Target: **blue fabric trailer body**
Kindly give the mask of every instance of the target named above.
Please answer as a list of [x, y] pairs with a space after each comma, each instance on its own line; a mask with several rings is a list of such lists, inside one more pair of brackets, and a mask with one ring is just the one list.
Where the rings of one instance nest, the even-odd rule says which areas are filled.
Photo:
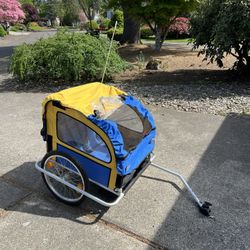
[[80, 166], [84, 168], [84, 170], [89, 178], [96, 182], [108, 187], [110, 176], [110, 169], [91, 160], [59, 144], [57, 146], [57, 150], [61, 152], [67, 153], [69, 155], [74, 159], [75, 159], [77, 163], [79, 163]]
[[126, 175], [130, 173], [136, 168], [140, 165], [147, 156], [149, 154], [152, 152], [155, 146], [155, 140], [156, 131], [154, 130], [142, 140], [135, 149], [130, 152], [125, 159], [117, 159], [117, 167], [118, 173], [122, 175]]
[[140, 115], [144, 118], [148, 119], [151, 126], [151, 130], [149, 134], [144, 137], [136, 147], [135, 149], [129, 152], [124, 149], [124, 143], [123, 138], [118, 128], [118, 125], [114, 121], [108, 120], [102, 120], [97, 118], [93, 115], [88, 116], [89, 121], [90, 120], [104, 131], [107, 135], [112, 143], [117, 161], [117, 170], [119, 174], [124, 175], [131, 173], [134, 169], [138, 167], [143, 160], [153, 151], [155, 145], [155, 141], [154, 139], [156, 135], [155, 124], [152, 116], [150, 112], [136, 99], [131, 96], [124, 96], [124, 104], [136, 109]]
[[101, 120], [97, 119], [94, 115], [92, 115], [88, 116], [89, 121], [90, 120], [99, 127], [106, 133], [110, 140], [114, 149], [116, 157], [119, 158], [125, 158], [128, 154], [128, 152], [123, 148], [124, 144], [123, 139], [121, 133], [120, 133], [117, 125], [114, 121], [108, 120]]

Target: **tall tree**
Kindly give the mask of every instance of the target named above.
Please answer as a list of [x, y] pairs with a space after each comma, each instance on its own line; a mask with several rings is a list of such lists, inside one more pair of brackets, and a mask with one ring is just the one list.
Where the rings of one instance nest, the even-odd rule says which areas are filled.
[[64, 4], [62, 0], [47, 0], [47, 1], [42, 3], [40, 6], [40, 15], [43, 16], [44, 16], [52, 20], [55, 20], [56, 17], [59, 17], [62, 21], [65, 14], [65, 9]]
[[200, 0], [150, 0], [109, 0], [113, 3], [118, 1], [121, 5], [126, 6], [126, 9], [132, 17], [140, 18], [144, 23], [148, 24], [148, 25], [155, 35], [156, 39], [155, 40], [155, 49], [159, 51], [160, 50], [168, 32], [168, 28], [176, 20], [174, 19], [184, 13], [187, 13], [194, 9]]
[[123, 27], [124, 25], [123, 34], [120, 42], [123, 43], [138, 43], [140, 39], [140, 18], [137, 17], [139, 16], [136, 16], [130, 13], [131, 7], [128, 5], [132, 3], [131, 2], [130, 0], [106, 0], [106, 5], [107, 3], [108, 8], [113, 8], [113, 7], [122, 9], [124, 14], [124, 20]]
[[78, 0], [80, 6], [86, 16], [89, 20], [90, 21], [94, 19], [95, 15], [99, 10], [101, 2], [101, 0]]
[[74, 22], [78, 22], [79, 20], [80, 8], [78, 0], [62, 0], [64, 6], [65, 12], [65, 14], [63, 18], [63, 25], [69, 25], [69, 26], [73, 24]]
[[141, 0], [139, 1], [127, 0], [130, 1], [129, 7], [130, 5], [130, 13], [141, 18], [148, 25], [155, 35], [155, 48], [158, 52], [161, 48], [163, 43], [167, 36], [169, 27], [175, 20], [179, 16], [184, 13], [188, 13], [196, 7], [200, 0], [174, 0], [176, 1], [168, 0]]
[[140, 39], [140, 19], [136, 17], [131, 14], [127, 5], [123, 2], [121, 3], [124, 14], [124, 26], [123, 35], [120, 42], [123, 43], [128, 43], [132, 44], [134, 43], [138, 43]]

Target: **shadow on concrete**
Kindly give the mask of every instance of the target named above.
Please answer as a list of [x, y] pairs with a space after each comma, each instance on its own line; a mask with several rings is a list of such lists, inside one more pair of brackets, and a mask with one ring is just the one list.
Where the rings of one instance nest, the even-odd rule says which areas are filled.
[[6, 47], [0, 47], [0, 75], [3, 74], [8, 74], [9, 63], [11, 54], [12, 54], [14, 48], [13, 46], [10, 46]]
[[7, 46], [5, 47], [0, 47], [0, 58], [8, 57], [12, 55], [14, 48], [14, 46]]
[[[35, 162], [27, 162], [0, 177], [0, 188], [1, 192], [0, 197], [0, 209], [3, 209], [7, 211], [16, 211], [24, 213], [30, 213], [36, 215], [50, 217], [58, 217], [67, 219], [78, 223], [91, 225], [99, 221], [108, 210], [108, 208], [102, 206], [86, 198], [80, 206], [69, 206], [57, 200], [50, 192], [45, 185], [39, 172], [34, 167]], [[84, 219], [85, 215], [88, 219]]]
[[197, 215], [197, 211], [191, 202], [187, 202], [186, 195], [181, 194], [155, 235], [153, 241], [170, 249], [250, 249], [250, 241], [249, 237], [250, 233], [250, 143], [250, 115], [236, 118], [226, 117], [207, 149], [204, 153], [200, 160], [188, 182], [202, 200], [206, 200], [212, 202], [212, 214], [215, 218], [211, 219], [200, 214]]

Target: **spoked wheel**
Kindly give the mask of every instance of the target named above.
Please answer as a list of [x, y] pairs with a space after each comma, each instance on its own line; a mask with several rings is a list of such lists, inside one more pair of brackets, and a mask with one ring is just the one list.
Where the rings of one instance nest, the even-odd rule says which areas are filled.
[[[58, 177], [62, 180], [84, 191], [88, 191], [88, 179], [82, 168], [69, 156], [67, 154], [55, 151], [49, 152], [51, 153], [46, 154], [42, 161], [41, 165], [43, 169]], [[48, 188], [56, 198], [62, 201], [67, 204], [73, 205], [77, 205], [81, 203], [85, 196], [81, 193], [53, 178], [43, 173], [42, 172], [42, 176]]]

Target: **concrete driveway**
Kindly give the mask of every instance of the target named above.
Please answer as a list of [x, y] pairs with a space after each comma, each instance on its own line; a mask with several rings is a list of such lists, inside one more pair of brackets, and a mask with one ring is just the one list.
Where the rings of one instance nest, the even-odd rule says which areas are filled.
[[[155, 117], [158, 131], [156, 153], [157, 157], [155, 162], [179, 171], [185, 176], [200, 198], [211, 202], [214, 219], [208, 218], [201, 215], [185, 190], [181, 182], [174, 177], [160, 172], [156, 169], [148, 168], [124, 198], [117, 206], [107, 209], [87, 199], [80, 207], [69, 207], [55, 200], [48, 191], [43, 183], [40, 175], [34, 168], [34, 162], [45, 154], [45, 146], [39, 134], [41, 126], [41, 102], [47, 93], [24, 91], [15, 92], [9, 85], [8, 89], [0, 87], [0, 136], [1, 140], [0, 159], [0, 249], [136, 249], [250, 249], [250, 129], [250, 116], [232, 117], [223, 117], [193, 113], [177, 112], [154, 106], [149, 107]], [[2, 80], [0, 84], [4, 85], [6, 81]]]

